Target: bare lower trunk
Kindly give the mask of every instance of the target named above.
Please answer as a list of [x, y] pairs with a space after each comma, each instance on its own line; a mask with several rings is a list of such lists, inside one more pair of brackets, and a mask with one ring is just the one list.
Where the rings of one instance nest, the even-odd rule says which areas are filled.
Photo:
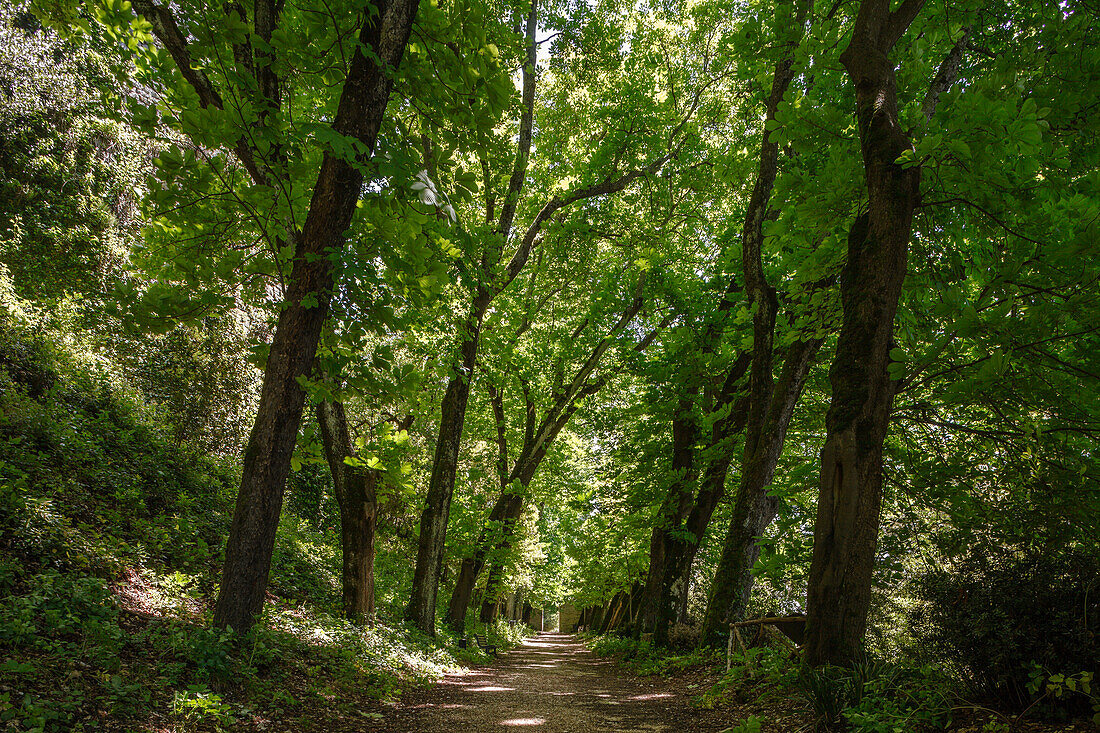
[[343, 404], [325, 401], [318, 404], [316, 410], [325, 453], [332, 477], [341, 519], [342, 578], [343, 608], [347, 619], [371, 619], [374, 614], [374, 562], [377, 507], [377, 490], [378, 472], [361, 466], [348, 465], [347, 460], [357, 458], [348, 428]]
[[497, 616], [500, 603], [500, 594], [504, 571], [503, 564], [495, 561], [490, 567], [478, 621], [485, 623], [491, 623]]
[[680, 530], [684, 519], [691, 507], [694, 483], [694, 446], [698, 437], [698, 426], [693, 413], [692, 398], [688, 396], [680, 399], [672, 424], [672, 459], [671, 463], [672, 481], [668, 492], [658, 511], [655, 525], [651, 531], [650, 562], [643, 594], [640, 600], [639, 620], [635, 633], [649, 633], [655, 631], [660, 611], [661, 594], [668, 567], [668, 557], [670, 546], [674, 541], [674, 533]]
[[906, 271], [907, 250], [914, 209], [918, 201], [920, 174], [918, 167], [903, 168], [894, 161], [912, 146], [899, 124], [895, 72], [888, 55], [921, 8], [923, 0], [906, 0], [892, 13], [889, 0], [863, 0], [858, 11], [851, 42], [840, 58], [856, 90], [857, 119], [868, 194], [868, 212], [856, 218], [848, 237], [848, 259], [841, 278], [843, 322], [830, 375], [834, 397], [826, 419], [827, 438], [821, 453], [820, 493], [808, 590], [805, 654], [808, 665], [849, 664], [860, 655], [870, 602], [872, 572], [878, 532], [882, 476], [881, 455], [896, 386], [887, 372], [894, 320]]
[[[256, 418], [245, 452], [241, 485], [230, 530], [214, 618], [216, 626], [246, 633], [261, 610], [266, 590], [285, 485], [303, 411], [305, 395], [296, 378], [309, 374], [327, 310], [328, 298], [326, 294], [322, 305], [309, 309], [293, 304], [282, 311], [271, 347]], [[326, 259], [316, 263], [314, 278], [324, 289], [331, 290], [331, 269]], [[292, 290], [300, 299], [313, 290], [308, 284]]]
[[450, 380], [442, 402], [440, 424], [431, 476], [424, 509], [421, 516], [417, 556], [410, 599], [405, 611], [405, 618], [427, 634], [434, 636], [436, 604], [440, 573], [442, 568], [450, 506], [453, 494], [464, 421], [476, 359], [482, 321], [489, 299], [483, 292], [475, 301], [465, 324], [455, 374]]
[[676, 619], [677, 607], [685, 607], [687, 602], [686, 594], [694, 560], [703, 541], [717, 505], [725, 495], [725, 482], [732, 457], [731, 442], [743, 430], [747, 416], [747, 398], [735, 399], [737, 392], [735, 385], [741, 380], [748, 365], [748, 358], [742, 357], [729, 371], [719, 402], [729, 413], [714, 424], [708, 444], [703, 454], [709, 458], [700, 481], [699, 491], [683, 525], [684, 532], [669, 540], [667, 553], [666, 569], [662, 584], [661, 609], [654, 632], [654, 639], [661, 644], [667, 643], [669, 629]]
[[342, 553], [342, 591], [345, 616], [350, 620], [372, 620], [375, 612], [375, 596], [374, 567], [377, 506], [374, 502], [362, 501], [356, 506], [349, 507], [350, 511], [341, 510]]
[[808, 371], [821, 344], [819, 339], [806, 342], [796, 342], [790, 346], [780, 378], [769, 395], [767, 414], [763, 416], [760, 436], [752, 445], [755, 449], [743, 465], [740, 489], [713, 583], [706, 614], [700, 632], [700, 643], [723, 643], [728, 622], [744, 619], [753, 583], [752, 569], [760, 555], [758, 541], [774, 519], [778, 504], [777, 499], [766, 494], [784, 446], [787, 429], [803, 389]]
[[[455, 587], [452, 593], [445, 616], [445, 621], [450, 629], [456, 634], [461, 634], [465, 625], [465, 618], [479, 576], [484, 568], [489, 550], [487, 531], [483, 529], [477, 541], [473, 557], [463, 559]], [[522, 513], [524, 504], [524, 495], [506, 491], [498, 501], [490, 513], [489, 523], [504, 522], [505, 536], [496, 548], [496, 553], [500, 555], [507, 552], [511, 529]], [[494, 583], [498, 583], [502, 572], [494, 566], [490, 581], [488, 588], [492, 588]]]

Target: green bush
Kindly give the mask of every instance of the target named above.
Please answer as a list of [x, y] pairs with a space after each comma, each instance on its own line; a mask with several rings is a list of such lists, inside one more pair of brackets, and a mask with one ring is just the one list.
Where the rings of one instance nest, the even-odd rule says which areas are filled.
[[110, 666], [116, 661], [123, 634], [118, 625], [118, 611], [114, 597], [102, 582], [94, 578], [61, 574], [51, 571], [30, 577], [25, 593], [9, 597], [0, 608], [0, 646], [29, 648], [46, 653], [81, 650], [93, 657], [103, 666]]
[[764, 646], [760, 646], [733, 653], [729, 659], [729, 667], [711, 688], [693, 701], [694, 706], [709, 709], [731, 702], [745, 701], [751, 698], [763, 698], [773, 694], [788, 695], [788, 691], [794, 683], [796, 667], [788, 651]]
[[866, 659], [848, 668], [826, 666], [814, 669], [802, 667], [793, 686], [813, 715], [815, 728], [826, 731], [858, 731], [868, 733], [892, 733], [940, 730], [950, 721], [951, 700], [946, 679], [929, 668], [920, 668]]
[[[930, 571], [913, 582], [913, 593], [922, 603], [909, 615], [913, 635], [918, 643], [916, 652], [929, 662], [955, 666], [975, 696], [986, 702], [1011, 710], [1024, 710], [1036, 700], [1036, 693], [1029, 689], [1036, 666], [1048, 674], [1097, 673], [1100, 656], [1100, 562], [1096, 556], [1073, 550], [1064, 552], [1034, 551], [1015, 553], [1008, 551], [975, 551], [948, 569]], [[1085, 701], [1072, 695], [1054, 703], [1069, 713], [1084, 712]]]
[[[22, 572], [35, 573], [48, 568], [89, 571], [101, 577], [131, 565], [151, 565], [199, 573], [215, 566], [231, 509], [237, 469], [173, 441], [169, 428], [131, 395], [115, 391], [107, 377], [65, 362], [39, 337], [22, 330], [0, 326], [0, 548], [9, 568], [18, 566]], [[34, 385], [48, 385], [42, 392]]]
[[592, 650], [600, 656], [616, 657], [622, 664], [638, 674], [645, 675], [666, 675], [692, 668], [716, 663], [723, 653], [706, 647], [689, 651], [685, 653], [677, 653], [673, 650], [655, 646], [649, 641], [609, 634], [594, 638]]

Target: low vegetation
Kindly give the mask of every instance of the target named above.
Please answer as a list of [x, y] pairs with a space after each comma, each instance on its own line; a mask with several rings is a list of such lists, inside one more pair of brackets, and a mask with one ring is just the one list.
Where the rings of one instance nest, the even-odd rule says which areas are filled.
[[[402, 691], [487, 658], [470, 637], [485, 633], [503, 650], [558, 614], [629, 672], [689, 695], [736, 731], [1086, 730], [1100, 724], [1100, 11], [1095, 0], [956, 2], [921, 0], [585, 0], [0, 0], [0, 730], [359, 730], [392, 707]], [[748, 632], [768, 617], [790, 641]], [[746, 631], [725, 670], [730, 625]]]
[[[0, 725], [37, 732], [152, 729], [195, 730], [262, 730], [273, 724], [292, 730], [341, 730], [381, 715], [379, 701], [394, 699], [405, 688], [437, 681], [443, 673], [490, 660], [475, 644], [460, 649], [456, 639], [444, 634], [433, 639], [397, 624], [358, 625], [341, 618], [335, 602], [340, 563], [331, 529], [326, 533], [300, 517], [288, 516], [281, 525], [270, 600], [262, 622], [244, 639], [210, 628], [210, 601], [219, 570], [220, 546], [232, 506], [234, 469], [231, 463], [180, 447], [155, 411], [143, 408], [129, 395], [103, 386], [110, 381], [79, 366], [37, 336], [8, 328], [0, 334], [0, 576]], [[499, 621], [487, 633], [504, 650], [523, 638], [521, 629]]]

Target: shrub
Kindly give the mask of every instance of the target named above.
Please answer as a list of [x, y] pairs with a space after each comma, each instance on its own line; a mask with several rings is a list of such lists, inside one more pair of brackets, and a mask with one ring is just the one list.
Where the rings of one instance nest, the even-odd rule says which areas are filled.
[[123, 636], [118, 624], [118, 611], [115, 600], [103, 582], [94, 578], [60, 574], [53, 571], [30, 577], [26, 593], [8, 598], [0, 608], [0, 648], [31, 648], [43, 653], [84, 653], [106, 668], [115, 665]]
[[848, 668], [829, 666], [814, 669], [802, 668], [794, 685], [798, 694], [813, 714], [815, 729], [827, 731], [859, 731], [869, 733], [894, 733], [898, 731], [940, 730], [949, 721], [951, 707], [945, 679], [928, 668], [916, 668], [878, 661], [864, 660]]
[[[1028, 688], [1036, 666], [1050, 674], [1096, 673], [1100, 651], [1100, 563], [1095, 556], [1072, 550], [1059, 553], [1032, 551], [1024, 553], [975, 551], [948, 570], [935, 570], [918, 577], [913, 585], [913, 594], [923, 603], [908, 615], [913, 635], [918, 643], [917, 653], [930, 662], [954, 664], [977, 697], [1008, 709], [1021, 710], [1033, 703], [1037, 695]], [[1068, 706], [1076, 703], [1066, 698]]]

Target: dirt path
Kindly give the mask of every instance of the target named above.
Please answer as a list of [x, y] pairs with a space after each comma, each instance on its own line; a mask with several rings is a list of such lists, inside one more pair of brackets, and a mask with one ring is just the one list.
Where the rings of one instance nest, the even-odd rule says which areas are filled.
[[577, 733], [653, 731], [690, 731], [694, 733], [714, 733], [730, 726], [726, 716], [717, 711], [697, 711], [688, 706], [689, 697], [704, 690], [677, 689], [663, 678], [634, 678], [626, 676], [610, 662], [594, 655], [570, 635], [544, 633], [528, 640], [523, 646], [502, 655], [493, 665], [450, 676], [434, 687], [405, 694], [401, 703], [371, 730], [392, 733], [478, 733], [485, 731], [530, 730], [539, 733]]

